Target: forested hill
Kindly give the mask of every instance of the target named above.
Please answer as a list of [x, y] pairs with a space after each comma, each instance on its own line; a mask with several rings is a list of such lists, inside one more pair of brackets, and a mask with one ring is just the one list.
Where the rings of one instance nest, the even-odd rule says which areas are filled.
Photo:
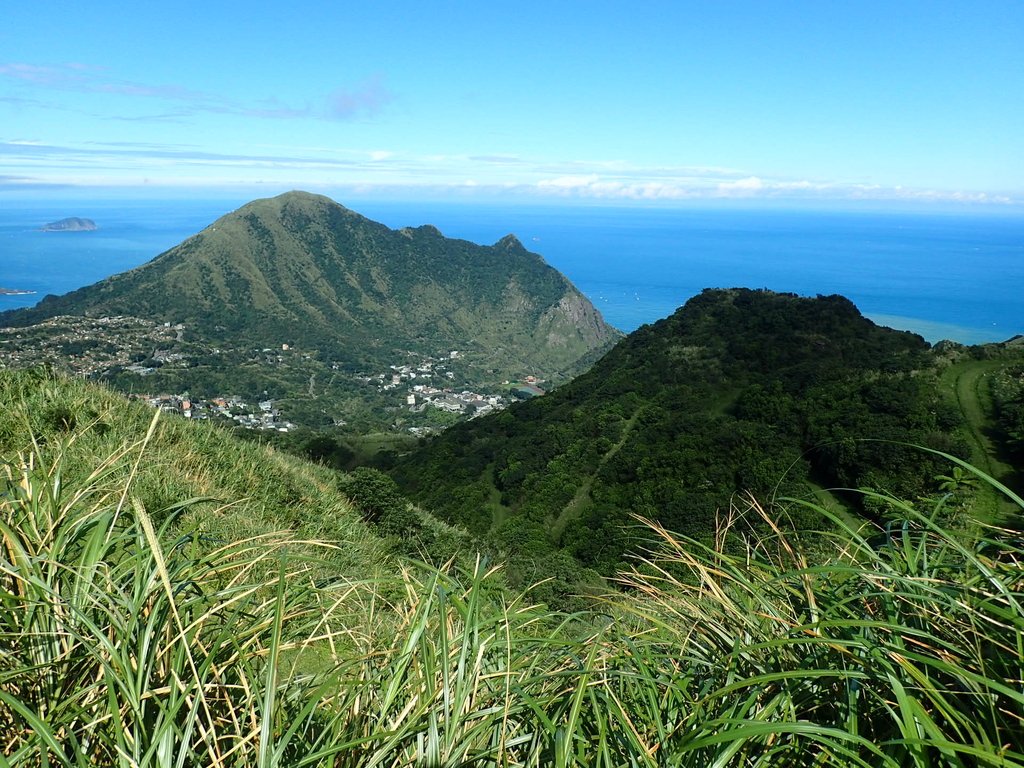
[[231, 346], [280, 348], [283, 343], [317, 351], [323, 358], [363, 365], [394, 363], [396, 351], [475, 350], [506, 368], [547, 375], [576, 372], [576, 361], [607, 345], [620, 336], [565, 277], [510, 235], [490, 247], [445, 237], [432, 225], [394, 230], [368, 219], [323, 196], [294, 191], [244, 205], [143, 266], [60, 297], [47, 296], [37, 307], [0, 314], [0, 325], [30, 325], [57, 315], [83, 316], [125, 315], [186, 325], [186, 336]]
[[873, 325], [843, 296], [803, 298], [794, 295], [740, 289], [704, 291], [668, 318], [630, 334], [588, 372], [549, 395], [453, 428], [400, 461], [393, 474], [413, 498], [446, 518], [495, 537], [510, 554], [573, 555], [584, 564], [609, 574], [630, 547], [631, 514], [657, 519], [674, 530], [699, 536], [709, 535], [716, 515], [737, 492], [750, 491], [765, 499], [776, 493], [804, 495], [821, 488], [884, 488], [911, 498], [924, 493], [936, 471], [927, 456], [897, 442], [909, 442], [957, 452], [958, 409], [939, 398], [931, 349], [919, 336]]

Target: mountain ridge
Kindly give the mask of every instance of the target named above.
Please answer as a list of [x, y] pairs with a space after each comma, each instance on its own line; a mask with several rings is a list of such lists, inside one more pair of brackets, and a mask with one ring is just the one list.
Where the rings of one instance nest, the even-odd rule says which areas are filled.
[[[59, 315], [125, 314], [196, 325], [216, 320], [206, 335], [218, 340], [242, 334], [255, 343], [287, 342], [289, 335], [338, 350], [340, 337], [349, 336], [370, 347], [389, 344], [394, 348], [411, 347], [428, 338], [447, 344], [474, 340], [482, 348], [497, 348], [523, 366], [570, 368], [574, 361], [618, 335], [569, 281], [510, 235], [487, 247], [445, 237], [432, 225], [394, 231], [322, 196], [296, 191], [246, 204], [143, 265], [60, 297], [46, 296], [36, 307], [0, 314], [0, 323], [17, 326]], [[486, 321], [497, 316], [497, 328]]]

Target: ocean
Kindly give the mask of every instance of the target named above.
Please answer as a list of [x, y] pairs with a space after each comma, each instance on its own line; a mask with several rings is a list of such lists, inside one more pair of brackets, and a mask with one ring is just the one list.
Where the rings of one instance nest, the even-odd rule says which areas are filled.
[[[590, 298], [611, 324], [627, 332], [668, 315], [703, 288], [744, 286], [813, 295], [838, 293], [847, 296], [875, 323], [916, 332], [932, 342], [947, 338], [969, 344], [1005, 340], [1024, 331], [1024, 216], [716, 209], [706, 210], [381, 202], [345, 202], [350, 208], [392, 227], [434, 224], [446, 235], [489, 245], [510, 232], [566, 275]], [[5, 203], [0, 213], [0, 288], [36, 291], [31, 295], [0, 295], [0, 310], [32, 305], [48, 293], [63, 293], [142, 264], [244, 202], [176, 201]], [[95, 232], [39, 232], [44, 223], [70, 216], [93, 218], [101, 229]]]

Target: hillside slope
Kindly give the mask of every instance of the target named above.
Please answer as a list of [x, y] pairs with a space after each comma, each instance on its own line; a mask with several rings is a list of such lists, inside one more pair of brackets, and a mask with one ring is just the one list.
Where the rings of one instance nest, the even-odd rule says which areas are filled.
[[[212, 541], [232, 541], [288, 530], [300, 537], [330, 540], [337, 548], [315, 552], [332, 574], [362, 578], [378, 573], [389, 557], [387, 544], [374, 534], [339, 490], [336, 473], [249, 441], [242, 441], [225, 430], [171, 416], [161, 418], [150, 441], [142, 445], [155, 411], [96, 384], [35, 370], [0, 372], [0, 456], [15, 467], [38, 450], [46, 462], [60, 461], [60, 486], [79, 486], [101, 466], [112, 467], [100, 480], [116, 494], [134, 470], [130, 502], [135, 498], [160, 523], [169, 519], [175, 506], [193, 500], [176, 519], [174, 529], [186, 533], [198, 532]], [[111, 456], [124, 457], [110, 465]]]
[[904, 442], [961, 452], [959, 409], [941, 397], [929, 345], [916, 335], [875, 326], [842, 296], [803, 298], [793, 295], [739, 289], [705, 291], [668, 318], [630, 334], [588, 372], [550, 395], [451, 429], [400, 461], [393, 474], [416, 501], [453, 521], [498, 538], [512, 555], [562, 551], [599, 570], [611, 574], [635, 543], [629, 530], [633, 514], [655, 519], [671, 529], [701, 538], [712, 535], [716, 514], [736, 493], [811, 495], [823, 488], [885, 488], [911, 499], [933, 490], [927, 485], [939, 470], [930, 458]]
[[[907, 526], [878, 546], [857, 527], [837, 530], [830, 546], [734, 524], [712, 548], [653, 529], [661, 543], [623, 582], [627, 588], [569, 615], [530, 603], [539, 594], [510, 595], [492, 561], [478, 558], [470, 570], [396, 562], [384, 579], [354, 568], [352, 540], [338, 547], [348, 569], [312, 561], [318, 547], [301, 534], [253, 538], [251, 515], [317, 511], [290, 496], [321, 473], [305, 472], [180, 419], [138, 442], [149, 415], [91, 387], [34, 373], [0, 376], [0, 447], [4, 460], [0, 477], [0, 730], [5, 766], [165, 765], [199, 766], [480, 765], [508, 768], [547, 765], [801, 766], [806, 765], [1022, 767], [1022, 655], [1014, 652], [1024, 631], [1022, 539], [999, 529], [949, 530], [933, 525], [949, 498], [941, 496], [908, 513], [928, 534]], [[155, 534], [146, 505], [160, 522], [159, 477], [176, 484], [184, 476], [193, 490], [229, 491], [244, 483], [260, 498], [283, 485], [284, 494], [261, 510], [244, 497], [227, 497], [198, 536]], [[250, 541], [226, 543], [221, 518], [250, 523]], [[773, 522], [786, 517], [786, 505], [748, 503], [750, 514]], [[115, 448], [115, 460], [91, 461], [102, 448]], [[18, 453], [30, 431], [35, 439], [30, 453]], [[138, 466], [148, 491], [130, 480]]]

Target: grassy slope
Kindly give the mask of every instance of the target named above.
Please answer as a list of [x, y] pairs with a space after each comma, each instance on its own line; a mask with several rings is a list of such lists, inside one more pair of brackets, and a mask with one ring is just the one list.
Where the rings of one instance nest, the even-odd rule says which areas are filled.
[[[1006, 359], [988, 360], [964, 360], [949, 366], [942, 374], [941, 381], [952, 394], [964, 418], [971, 449], [971, 463], [987, 474], [1005, 483], [1012, 482], [1015, 469], [999, 459], [999, 452], [989, 435], [993, 427], [992, 403], [988, 388], [988, 376], [1009, 364]], [[999, 519], [1016, 512], [1014, 506], [987, 486], [982, 486], [975, 512], [984, 520]]]
[[[0, 374], [0, 451], [6, 460], [0, 484], [0, 765], [23, 766], [355, 766], [645, 766], [768, 768], [801, 765], [850, 765], [907, 768], [1024, 767], [1024, 704], [1021, 638], [1024, 634], [1024, 551], [1016, 538], [980, 540], [945, 532], [903, 502], [892, 500], [915, 523], [880, 547], [841, 527], [811, 560], [775, 526], [783, 507], [731, 510], [733, 526], [754, 515], [760, 527], [742, 530], [747, 547], [732, 553], [651, 528], [659, 546], [626, 580], [629, 590], [608, 597], [584, 616], [566, 617], [514, 599], [487, 573], [442, 573], [415, 566], [392, 567], [387, 590], [366, 580], [380, 564], [376, 544], [332, 488], [330, 474], [206, 426], [171, 418], [153, 425], [152, 412], [88, 383], [25, 372]], [[208, 493], [222, 502], [194, 506], [184, 524], [198, 523], [214, 540], [290, 526], [300, 539], [316, 534], [339, 541], [328, 579], [317, 578], [307, 560], [310, 542], [256, 540], [239, 547], [212, 545], [201, 556], [156, 538], [148, 513]]]
[[[367, 576], [380, 571], [385, 549], [338, 490], [333, 472], [251, 442], [238, 440], [222, 429], [172, 416], [162, 416], [140, 462], [131, 492], [160, 523], [168, 507], [196, 497], [209, 500], [189, 507], [178, 522], [178, 530], [198, 530], [215, 539], [232, 540], [288, 529], [301, 536], [332, 540], [339, 545], [330, 556], [333, 569]], [[146, 433], [155, 412], [146, 406], [125, 401], [123, 396], [93, 384], [34, 371], [0, 372], [0, 454], [10, 462], [29, 454], [34, 439], [44, 455], [54, 455], [62, 448], [64, 482], [73, 483], [83, 478], [108, 457], [127, 449], [128, 460], [110, 482], [122, 480], [139, 453], [138, 442]]]
[[[1021, 547], [1015, 541], [969, 540], [934, 527], [926, 517], [878, 548], [853, 531], [839, 531], [830, 555], [813, 562], [774, 526], [782, 508], [732, 510], [749, 547], [733, 554], [652, 529], [660, 544], [626, 580], [628, 591], [605, 599], [593, 615], [571, 618], [508, 598], [483, 568], [463, 574], [404, 567], [394, 576], [402, 587], [386, 602], [372, 584], [312, 581], [298, 548], [258, 542], [195, 559], [180, 548], [161, 547], [144, 512], [134, 506], [115, 513], [108, 495], [87, 492], [74, 503], [52, 505], [54, 478], [14, 466], [0, 506], [0, 766], [82, 768], [93, 765], [354, 768], [592, 766], [762, 768], [833, 765], [893, 768], [1021, 768], [1024, 725]], [[761, 518], [760, 535], [743, 527], [744, 514]], [[278, 567], [254, 581], [254, 567], [267, 560]]]

